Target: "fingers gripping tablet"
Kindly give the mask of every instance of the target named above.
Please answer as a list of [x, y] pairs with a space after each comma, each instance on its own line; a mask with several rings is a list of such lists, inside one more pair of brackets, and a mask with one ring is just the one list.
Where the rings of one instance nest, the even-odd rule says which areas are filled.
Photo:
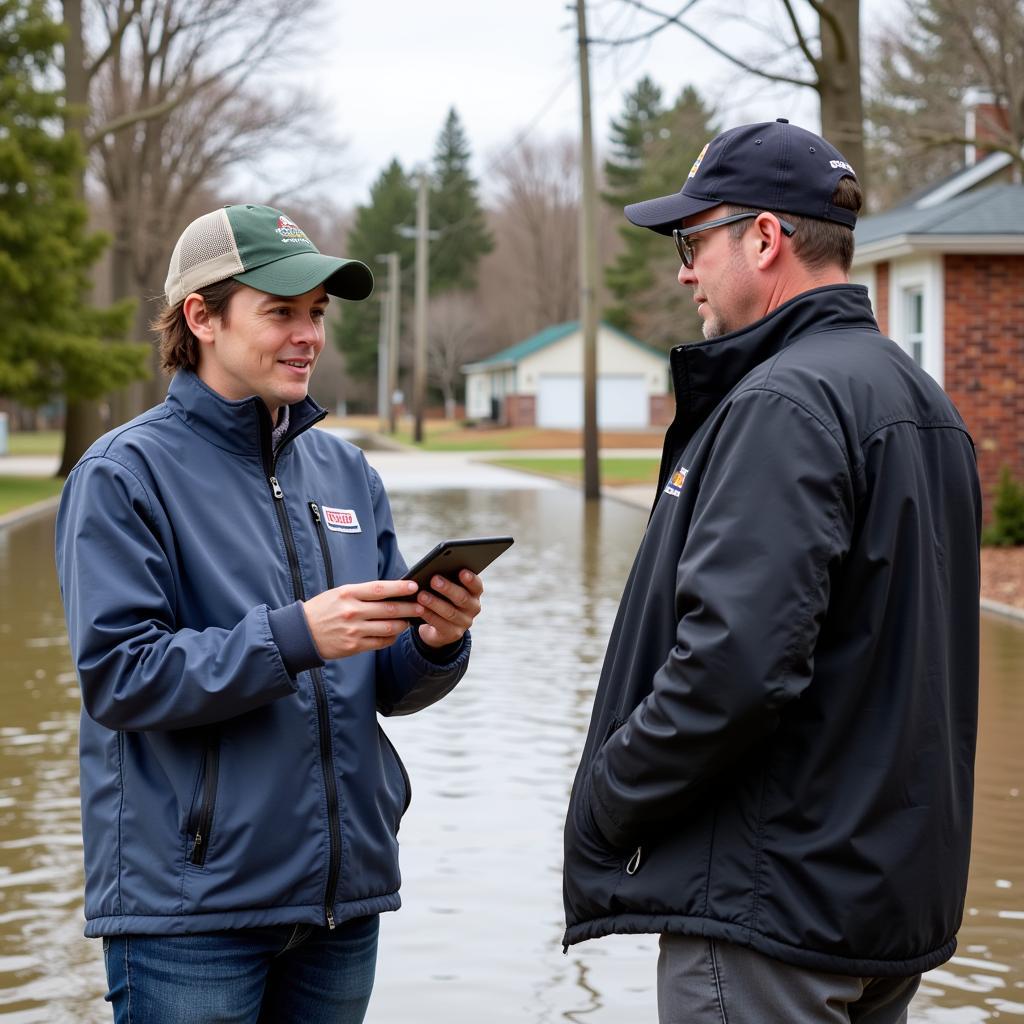
[[458, 583], [458, 574], [463, 568], [478, 574], [514, 543], [511, 536], [454, 539], [442, 541], [410, 568], [403, 578], [413, 580], [423, 589], [428, 589], [431, 578], [437, 574]]

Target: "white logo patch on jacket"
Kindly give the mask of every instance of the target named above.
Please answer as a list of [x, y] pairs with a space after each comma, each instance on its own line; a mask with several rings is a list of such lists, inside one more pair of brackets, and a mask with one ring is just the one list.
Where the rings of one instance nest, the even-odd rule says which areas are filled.
[[344, 533], [361, 533], [361, 527], [354, 510], [322, 506], [326, 528], [332, 531]]

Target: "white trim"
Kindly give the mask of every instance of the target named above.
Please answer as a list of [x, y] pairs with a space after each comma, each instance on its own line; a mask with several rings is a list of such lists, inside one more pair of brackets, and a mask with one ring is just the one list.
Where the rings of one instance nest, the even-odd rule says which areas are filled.
[[914, 208], [919, 209], [930, 208], [955, 197], [1009, 165], [1012, 161], [1009, 153], [990, 153], [981, 161], [967, 168], [960, 174], [922, 197], [914, 203]]
[[923, 367], [940, 385], [944, 385], [944, 261], [941, 253], [913, 259], [894, 262], [890, 266], [889, 295], [889, 334], [908, 354], [912, 354], [908, 343], [906, 317], [907, 309], [906, 292], [920, 287], [923, 297]]
[[921, 253], [936, 252], [960, 254], [1010, 254], [1015, 255], [1024, 254], [1024, 234], [983, 235], [902, 234], [859, 245], [855, 251], [853, 267], [858, 268], [871, 264]]

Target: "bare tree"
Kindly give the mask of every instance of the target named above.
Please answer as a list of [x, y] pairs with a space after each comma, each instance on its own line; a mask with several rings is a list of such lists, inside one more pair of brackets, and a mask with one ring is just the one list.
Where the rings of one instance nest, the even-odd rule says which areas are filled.
[[[1010, 159], [1016, 181], [1024, 175], [1024, 4], [1019, 0], [985, 0], [967, 9], [955, 0], [906, 0], [878, 33], [869, 79], [869, 118], [874, 154], [889, 199], [896, 199], [961, 167], [964, 146], [982, 139], [985, 151], [1005, 153]], [[970, 94], [988, 99], [977, 114], [974, 138], [964, 131]]]
[[[288, 86], [259, 87], [259, 80], [277, 72], [282, 58], [294, 51], [280, 40], [293, 37], [313, 11], [318, 0], [254, 0], [242, 5], [230, 0], [144, 0], [125, 31], [120, 31], [127, 7], [138, 0], [118, 0], [113, 4], [96, 4], [108, 50], [93, 83], [87, 140], [94, 155], [93, 165], [108, 201], [113, 230], [111, 290], [114, 297], [135, 296], [140, 301], [136, 332], [145, 337], [160, 294], [169, 251], [185, 223], [209, 204], [210, 193], [224, 191], [229, 173], [244, 164], [265, 165], [282, 151], [314, 168], [285, 172], [289, 195], [323, 175], [308, 149], [295, 141], [315, 137], [323, 144], [323, 133], [313, 131], [319, 109]], [[164, 389], [154, 350], [153, 375], [131, 408], [120, 410], [122, 417], [161, 399]], [[338, 153], [338, 147], [326, 146], [320, 151]]]
[[[843, 152], [857, 170], [861, 187], [867, 192], [867, 169], [864, 157], [864, 117], [861, 80], [860, 33], [860, 0], [774, 0], [755, 9], [775, 16], [771, 23], [759, 23], [746, 13], [735, 15], [735, 7], [715, 6], [706, 22], [714, 28], [700, 26], [691, 12], [700, 0], [689, 0], [676, 12], [666, 12], [642, 0], [618, 0], [653, 20], [644, 31], [624, 38], [593, 40], [597, 43], [620, 45], [641, 41], [670, 26], [676, 26], [743, 71], [769, 81], [812, 89], [819, 95], [822, 133]], [[738, 21], [771, 43], [757, 52], [737, 53], [721, 41], [728, 33], [727, 25]]]
[[429, 327], [428, 348], [428, 374], [431, 382], [441, 390], [444, 398], [446, 419], [454, 418], [457, 395], [462, 378], [461, 367], [474, 357], [481, 335], [481, 324], [476, 302], [471, 293], [450, 291], [439, 295], [430, 302], [428, 318]]
[[488, 311], [489, 332], [494, 342], [492, 349], [522, 338], [542, 328], [577, 318], [579, 310], [578, 253], [579, 154], [575, 140], [562, 139], [547, 143], [525, 141], [496, 162], [492, 174], [497, 189], [492, 216], [492, 229], [497, 242], [496, 250], [482, 260], [480, 275], [481, 306]]

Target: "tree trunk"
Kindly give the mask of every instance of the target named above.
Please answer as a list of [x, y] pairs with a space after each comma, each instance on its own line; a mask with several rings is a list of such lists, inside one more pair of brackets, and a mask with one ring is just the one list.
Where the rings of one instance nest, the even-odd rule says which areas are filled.
[[65, 418], [64, 444], [61, 462], [56, 475], [65, 478], [94, 440], [100, 436], [106, 427], [99, 402], [90, 400], [69, 400], [66, 405]]
[[[76, 132], [81, 140], [84, 136], [85, 113], [88, 100], [88, 85], [85, 64], [81, 0], [63, 0], [63, 11], [66, 36], [64, 47], [64, 69], [66, 101], [68, 108], [65, 118], [65, 130], [68, 134]], [[65, 415], [63, 453], [58, 475], [65, 476], [89, 446], [103, 431], [104, 425], [99, 403], [89, 400], [68, 400]], [[77, 181], [77, 195], [84, 198], [84, 163]]]
[[820, 18], [821, 55], [817, 86], [820, 98], [822, 134], [842, 152], [855, 171], [862, 191], [867, 197], [868, 187], [863, 125], [864, 119], [860, 67], [859, 0], [822, 0], [825, 12]]

